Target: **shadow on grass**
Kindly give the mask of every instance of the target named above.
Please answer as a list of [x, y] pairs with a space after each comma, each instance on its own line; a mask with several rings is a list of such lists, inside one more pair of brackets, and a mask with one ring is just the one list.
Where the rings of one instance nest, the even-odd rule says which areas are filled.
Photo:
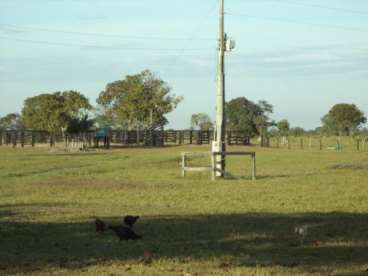
[[331, 174], [331, 172], [327, 171], [328, 172], [318, 171], [317, 172], [301, 173], [297, 173], [281, 174], [263, 175], [257, 175], [257, 179], [260, 180], [266, 179], [264, 180], [270, 179], [285, 178], [306, 177], [326, 176], [332, 175]]
[[[339, 268], [368, 265], [368, 214], [332, 213], [312, 213], [288, 214], [256, 213], [198, 216], [163, 216], [142, 217], [135, 227], [135, 231], [144, 236], [142, 241], [119, 242], [112, 232], [106, 232], [100, 235], [95, 233], [93, 219], [87, 219], [80, 223], [25, 223], [5, 221], [3, 215], [9, 213], [10, 206], [0, 206], [0, 241], [2, 253], [0, 257], [0, 273], [13, 271], [22, 272], [42, 270], [48, 267], [59, 267], [65, 269], [81, 269], [87, 266], [108, 263], [112, 261], [125, 262], [145, 262], [144, 252], [150, 252], [154, 261], [161, 258], [189, 262], [193, 260], [210, 262], [217, 258], [226, 260], [226, 266], [241, 267], [258, 267], [279, 266], [298, 269], [305, 272], [315, 271], [322, 267]], [[294, 233], [294, 226], [308, 225], [308, 235], [302, 245]], [[108, 223], [115, 225], [120, 223], [120, 218], [101, 218]]]
[[[310, 173], [308, 174], [282, 174], [264, 175], [265, 174], [256, 175], [256, 180], [263, 180], [283, 178], [290, 178], [304, 176], [313, 176], [322, 175], [322, 173]], [[225, 178], [227, 180], [252, 180], [252, 178], [250, 174], [246, 176], [243, 176], [237, 175], [227, 172]]]
[[109, 149], [105, 149], [107, 150], [122, 149], [155, 149], [174, 148], [178, 148], [183, 146], [184, 145], [176, 144], [166, 144], [162, 146], [153, 146], [138, 144], [140, 145], [134, 144], [121, 144], [123, 145], [117, 144], [113, 144], [115, 145], [111, 145]]

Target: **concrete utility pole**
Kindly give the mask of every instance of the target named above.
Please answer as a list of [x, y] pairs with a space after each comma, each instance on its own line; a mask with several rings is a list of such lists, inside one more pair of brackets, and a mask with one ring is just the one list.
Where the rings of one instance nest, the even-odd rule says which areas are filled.
[[217, 96], [216, 119], [216, 125], [215, 140], [212, 146], [212, 151], [220, 153], [221, 154], [216, 155], [215, 161], [216, 175], [218, 177], [225, 177], [226, 139], [225, 140], [226, 133], [226, 127], [224, 105], [225, 107], [225, 52], [230, 51], [235, 47], [235, 43], [231, 40], [228, 40], [227, 36], [225, 33], [224, 5], [224, 0], [220, 0], [220, 9], [219, 32], [219, 57], [218, 66], [217, 89]]

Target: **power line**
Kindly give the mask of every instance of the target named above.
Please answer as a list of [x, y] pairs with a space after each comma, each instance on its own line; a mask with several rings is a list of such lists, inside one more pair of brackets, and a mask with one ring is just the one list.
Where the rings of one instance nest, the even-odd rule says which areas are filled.
[[328, 6], [324, 5], [309, 3], [299, 2], [301, 1], [285, 0], [280, 1], [274, 0], [267, 0], [270, 1], [275, 2], [281, 4], [289, 4], [302, 6], [315, 8], [324, 9], [336, 12], [340, 12], [353, 14], [368, 15], [368, 13], [367, 11], [363, 11], [353, 10], [335, 7]]
[[113, 34], [86, 32], [75, 31], [55, 29], [36, 27], [25, 26], [9, 24], [2, 24], [1, 22], [0, 27], [3, 27], [23, 31], [27, 30], [31, 31], [44, 32], [55, 33], [59, 33], [75, 35], [90, 36], [111, 37], [128, 39], [147, 40], [163, 40], [182, 41], [197, 40], [208, 41], [212, 41], [216, 39], [209, 38], [199, 38], [195, 39], [190, 37], [186, 38], [182, 37], [174, 37], [152, 36], [135, 36], [131, 35]]
[[327, 24], [323, 24], [308, 22], [304, 22], [296, 20], [274, 17], [254, 16], [254, 15], [239, 13], [233, 13], [229, 12], [231, 13], [226, 13], [227, 15], [239, 17], [245, 17], [263, 20], [277, 21], [305, 25], [313, 26], [323, 28], [338, 29], [350, 31], [365, 32], [365, 34], [368, 30], [368, 29], [364, 28], [349, 27], [337, 25]]
[[[210, 16], [217, 6], [217, 0], [216, 0], [210, 8], [199, 21], [197, 26], [193, 29], [192, 33], [194, 33], [189, 37], [192, 38], [194, 40], [197, 36], [201, 27], [207, 22], [210, 17]], [[179, 57], [182, 52], [183, 51], [179, 51], [179, 52], [175, 58], [173, 59], [172, 64], [173, 67], [177, 64], [178, 60]], [[185, 49], [184, 47], [181, 49]], [[217, 42], [217, 39], [216, 40]], [[188, 42], [187, 43], [188, 45]]]
[[207, 51], [211, 49], [206, 48], [185, 48], [187, 49], [179, 48], [149, 48], [137, 47], [115, 46], [105, 46], [101, 45], [83, 44], [73, 43], [55, 42], [35, 40], [18, 38], [2, 36], [0, 36], [0, 39], [19, 42], [26, 43], [39, 44], [55, 46], [76, 47], [89, 48], [93, 49], [106, 50], [113, 50], [136, 51], [177, 51], [181, 52], [182, 51], [190, 52], [203, 51]]

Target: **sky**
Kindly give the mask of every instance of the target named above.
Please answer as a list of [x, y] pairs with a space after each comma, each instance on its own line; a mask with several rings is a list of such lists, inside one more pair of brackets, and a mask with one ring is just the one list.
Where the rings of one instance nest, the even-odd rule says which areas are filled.
[[[189, 128], [191, 113], [205, 112], [215, 119], [216, 78], [218, 23], [218, 0], [31, 0], [0, 0], [0, 116], [13, 112], [20, 112], [25, 98], [39, 94], [68, 90], [76, 90], [88, 96], [93, 104], [106, 84], [149, 69], [169, 84], [174, 94], [185, 97], [183, 101], [169, 116], [170, 128]], [[368, 0], [225, 0], [226, 19], [226, 31], [236, 42], [236, 49], [226, 54], [226, 101], [238, 97], [245, 97], [253, 101], [266, 100], [274, 106], [273, 120], [288, 119], [292, 126], [299, 126], [309, 129], [319, 126], [321, 117], [336, 103], [354, 103], [368, 115]]]

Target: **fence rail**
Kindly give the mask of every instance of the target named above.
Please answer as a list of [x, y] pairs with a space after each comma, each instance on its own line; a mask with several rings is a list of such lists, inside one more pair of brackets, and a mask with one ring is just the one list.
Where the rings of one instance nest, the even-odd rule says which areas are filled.
[[[112, 146], [147, 146], [158, 147], [166, 145], [182, 145], [186, 144], [199, 145], [211, 144], [213, 140], [214, 135], [213, 131], [183, 130], [111, 130], [103, 137], [98, 136], [96, 131], [75, 134], [63, 133], [51, 134], [44, 131], [23, 130], [17, 131], [0, 131], [0, 146], [24, 147], [29, 146], [34, 147], [40, 145], [50, 145], [63, 143], [67, 147], [77, 148], [100, 147], [110, 148]], [[246, 133], [238, 131], [228, 131], [226, 134], [226, 140], [228, 145], [249, 145], [273, 148], [295, 150], [343, 151], [368, 151], [368, 137], [364, 136], [356, 137], [320, 137], [316, 136], [302, 137], [264, 137], [261, 139], [250, 138]]]
[[[116, 146], [138, 145], [153, 146], [192, 144], [197, 145], [210, 144], [213, 140], [214, 135], [213, 131], [185, 130], [111, 130], [103, 137], [97, 135], [97, 131], [91, 131], [84, 133], [73, 134], [65, 133], [52, 134], [47, 132], [41, 131], [22, 130], [20, 131], [0, 131], [0, 146], [4, 145], [16, 147], [19, 146], [23, 147], [28, 146], [34, 147], [38, 145], [47, 144], [53, 145], [63, 143], [67, 146], [70, 145], [80, 145], [84, 147], [98, 147], [102, 146], [108, 149], [111, 145]], [[227, 139], [230, 145], [250, 145], [250, 139], [245, 133], [239, 132], [228, 132]]]
[[294, 150], [308, 150], [331, 151], [368, 151], [368, 137], [363, 136], [357, 137], [340, 137], [334, 136], [326, 137], [311, 136], [307, 137], [275, 137], [267, 138], [266, 146], [273, 148], [285, 149]]

